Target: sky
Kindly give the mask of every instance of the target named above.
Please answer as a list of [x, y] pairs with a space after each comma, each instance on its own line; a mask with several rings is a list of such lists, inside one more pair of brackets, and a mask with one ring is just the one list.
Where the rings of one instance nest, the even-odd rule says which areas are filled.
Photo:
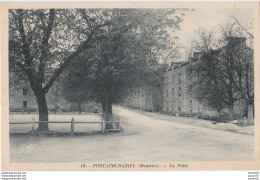
[[179, 39], [178, 46], [183, 47], [181, 51], [187, 51], [190, 46], [191, 46], [191, 42], [196, 36], [196, 32], [199, 28], [203, 27], [210, 31], [214, 31], [217, 35], [219, 31], [219, 25], [222, 24], [222, 25], [226, 23], [231, 20], [231, 16], [233, 16], [237, 18], [242, 25], [247, 26], [245, 25], [250, 25], [250, 21], [251, 23], [253, 19], [253, 14], [252, 9], [236, 9], [230, 8], [220, 9], [209, 8], [205, 9], [196, 9], [193, 11], [186, 12], [186, 14], [184, 17], [184, 21], [180, 24], [181, 30], [177, 32]]

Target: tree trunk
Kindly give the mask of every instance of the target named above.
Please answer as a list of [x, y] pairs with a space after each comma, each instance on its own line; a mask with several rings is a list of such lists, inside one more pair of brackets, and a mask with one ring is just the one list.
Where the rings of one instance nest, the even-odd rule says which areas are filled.
[[[38, 106], [39, 116], [39, 121], [44, 122], [44, 121], [48, 121], [48, 109], [45, 95], [47, 95], [43, 92], [37, 92], [39, 93], [35, 93], [36, 98]], [[48, 123], [39, 123], [37, 131], [49, 131]]]
[[221, 110], [218, 110], [218, 114], [221, 122], [222, 117], [221, 119]]
[[106, 107], [105, 103], [102, 103], [102, 114], [104, 115], [106, 111]]
[[233, 120], [234, 118], [233, 109], [233, 105], [229, 105], [228, 107], [229, 119], [229, 120]]
[[82, 111], [81, 109], [81, 106], [79, 102], [77, 102], [79, 113], [80, 115]]
[[102, 108], [102, 116], [104, 119], [105, 121], [106, 108], [106, 104], [103, 102], [101, 102]]
[[[113, 121], [112, 107], [112, 103], [111, 102], [107, 102], [106, 104], [105, 115], [105, 121]], [[114, 124], [113, 126], [114, 123], [106, 123], [106, 129], [113, 129], [114, 128]]]
[[248, 105], [248, 109], [247, 124], [249, 125], [253, 125], [254, 124], [253, 109], [253, 105], [249, 104]]
[[159, 99], [160, 97], [159, 102], [159, 107], [158, 112], [162, 112], [163, 110], [163, 92], [162, 94], [163, 91], [162, 86], [161, 84], [159, 88], [158, 86], [159, 89], [158, 90], [160, 94], [160, 95]]

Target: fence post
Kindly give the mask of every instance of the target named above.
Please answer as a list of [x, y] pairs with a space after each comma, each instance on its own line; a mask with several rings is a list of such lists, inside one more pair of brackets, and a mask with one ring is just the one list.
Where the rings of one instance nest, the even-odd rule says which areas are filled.
[[102, 119], [101, 125], [101, 129], [102, 135], [104, 132], [105, 122], [103, 117]]
[[72, 116], [71, 123], [71, 135], [73, 135], [74, 131], [74, 118]]
[[121, 130], [121, 119], [120, 116], [118, 121], [120, 122], [118, 123], [119, 125], [118, 129]]
[[35, 118], [33, 116], [32, 121], [32, 135], [34, 135], [35, 123]]

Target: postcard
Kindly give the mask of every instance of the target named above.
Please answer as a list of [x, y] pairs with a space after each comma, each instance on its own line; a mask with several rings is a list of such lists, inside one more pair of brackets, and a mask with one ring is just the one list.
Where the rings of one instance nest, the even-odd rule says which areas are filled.
[[2, 152], [2, 171], [24, 171], [55, 170], [59, 171], [78, 170], [84, 171], [99, 170], [155, 171], [160, 170], [235, 170], [260, 169], [259, 90], [259, 22], [259, 3], [255, 2], [78, 2], [58, 2], [54, 3], [32, 2], [1, 3], [1, 48]]

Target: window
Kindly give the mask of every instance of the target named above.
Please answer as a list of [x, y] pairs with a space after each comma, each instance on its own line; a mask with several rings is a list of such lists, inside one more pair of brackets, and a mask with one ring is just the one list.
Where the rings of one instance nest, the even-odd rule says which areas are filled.
[[172, 97], [174, 97], [174, 88], [172, 88]]
[[167, 98], [168, 96], [168, 88], [167, 90]]
[[27, 108], [27, 101], [23, 101], [23, 108]]
[[179, 87], [179, 94], [177, 95], [181, 96], [181, 87]]
[[169, 110], [168, 107], [168, 101], [167, 103], [166, 110], [168, 111]]
[[27, 95], [27, 89], [23, 89], [23, 95]]
[[181, 82], [181, 73], [179, 73], [179, 79], [178, 80], [180, 84]]
[[173, 74], [172, 79], [172, 84], [174, 84], [174, 82], [175, 78]]

